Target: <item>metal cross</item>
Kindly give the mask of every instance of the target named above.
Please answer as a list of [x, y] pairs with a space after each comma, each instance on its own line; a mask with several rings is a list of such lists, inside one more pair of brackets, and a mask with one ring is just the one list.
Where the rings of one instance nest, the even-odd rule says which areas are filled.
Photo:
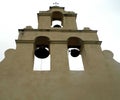
[[57, 2], [53, 3], [53, 5], [58, 6], [59, 4], [60, 3]]

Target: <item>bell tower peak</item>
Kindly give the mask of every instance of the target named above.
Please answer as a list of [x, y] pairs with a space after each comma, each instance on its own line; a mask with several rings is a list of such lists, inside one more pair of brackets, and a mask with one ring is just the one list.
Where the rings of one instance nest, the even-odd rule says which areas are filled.
[[53, 6], [51, 7], [50, 7], [48, 11], [41, 12], [41, 10], [38, 14], [38, 29], [61, 29], [62, 31], [62, 29], [66, 30], [64, 29], [69, 30], [67, 29], [72, 30], [76, 30], [77, 28], [76, 20], [76, 16], [77, 14], [73, 12], [69, 11], [65, 11], [64, 8], [65, 7]]

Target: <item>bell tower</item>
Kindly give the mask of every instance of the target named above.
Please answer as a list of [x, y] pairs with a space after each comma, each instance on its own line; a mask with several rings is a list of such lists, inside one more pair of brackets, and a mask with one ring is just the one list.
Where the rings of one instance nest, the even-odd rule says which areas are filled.
[[[101, 41], [99, 41], [97, 35], [97, 31], [95, 30], [91, 30], [88, 28], [84, 28], [83, 30], [79, 30], [77, 29], [76, 18], [77, 14], [73, 12], [67, 11], [64, 10], [64, 7], [53, 6], [47, 11], [41, 11], [37, 14], [38, 16], [38, 29], [33, 29], [30, 27], [29, 26], [24, 29], [20, 29], [19, 32], [20, 32], [18, 40], [16, 40], [17, 44], [19, 45], [26, 44], [26, 42], [31, 44], [34, 47], [30, 47], [31, 55], [30, 53], [28, 57], [33, 56], [35, 53], [35, 56], [41, 59], [47, 58], [50, 54], [50, 63], [51, 70], [55, 70], [58, 71], [62, 70], [67, 71], [69, 70], [68, 55], [68, 49], [72, 48], [70, 51], [72, 57], [76, 57], [80, 54], [82, 57], [83, 63], [86, 71], [87, 69], [86, 65], [87, 66], [91, 66], [94, 61], [87, 61], [88, 58], [94, 57], [98, 59], [98, 63], [101, 63], [102, 59], [103, 58], [97, 55], [93, 56], [92, 53], [96, 53], [95, 51], [99, 52], [99, 54], [101, 53], [101, 49], [100, 47]], [[24, 52], [26, 55], [28, 52], [27, 48]], [[54, 25], [54, 22], [58, 22], [56, 23]], [[34, 58], [32, 62], [34, 63]], [[34, 54], [31, 53], [33, 52]]]
[[[75, 12], [69, 11], [65, 11], [63, 7], [55, 6], [51, 6], [48, 11], [41, 11], [37, 14], [38, 20], [38, 29], [33, 29], [30, 25], [23, 29], [19, 29], [19, 35], [16, 41], [16, 50], [10, 49], [5, 52], [5, 58], [0, 64], [0, 100], [47, 100], [99, 100], [120, 100], [120, 85], [119, 87], [120, 79], [120, 64], [116, 62], [113, 58], [113, 53], [107, 50], [102, 52], [101, 48], [101, 41], [99, 41], [96, 30], [92, 30], [86, 26], [82, 31], [77, 29], [76, 19], [77, 15]], [[85, 71], [71, 71], [69, 67], [69, 63], [68, 52], [74, 59], [80, 55], [81, 55], [83, 64]], [[33, 69], [35, 61], [35, 56], [39, 59], [45, 59], [50, 57], [50, 71], [34, 71]], [[75, 62], [74, 66], [78, 65]], [[43, 67], [48, 65], [45, 64]]]

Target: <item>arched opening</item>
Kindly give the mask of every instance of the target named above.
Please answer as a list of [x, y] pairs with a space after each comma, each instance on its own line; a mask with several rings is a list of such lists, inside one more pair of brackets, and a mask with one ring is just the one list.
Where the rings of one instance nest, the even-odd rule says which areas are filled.
[[41, 37], [37, 37], [35, 40], [34, 49], [34, 65], [33, 70], [36, 71], [49, 71], [50, 69], [50, 57], [49, 42], [49, 38], [44, 36], [39, 36]]
[[83, 71], [84, 70], [84, 66], [83, 65], [81, 53], [82, 49], [82, 40], [78, 39], [80, 38], [74, 37], [70, 37], [68, 40], [68, 53], [69, 63], [69, 67], [71, 71]]
[[56, 28], [62, 28], [63, 26], [63, 14], [61, 12], [57, 11], [56, 11], [52, 13], [51, 20], [51, 27]]
[[62, 27], [62, 22], [58, 20], [54, 20], [53, 22], [52, 20], [52, 26], [50, 27], [57, 28], [62, 28], [63, 26]]

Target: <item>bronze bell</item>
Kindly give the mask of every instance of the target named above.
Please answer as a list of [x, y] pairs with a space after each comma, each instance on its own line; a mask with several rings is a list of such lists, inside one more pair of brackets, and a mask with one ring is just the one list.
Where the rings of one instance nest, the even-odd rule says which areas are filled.
[[35, 50], [35, 56], [42, 59], [47, 58], [49, 55], [49, 50], [44, 46], [39, 46], [41, 47], [37, 47]]
[[73, 57], [75, 57], [79, 56], [80, 52], [80, 50], [78, 49], [72, 49], [71, 52], [71, 56]]

